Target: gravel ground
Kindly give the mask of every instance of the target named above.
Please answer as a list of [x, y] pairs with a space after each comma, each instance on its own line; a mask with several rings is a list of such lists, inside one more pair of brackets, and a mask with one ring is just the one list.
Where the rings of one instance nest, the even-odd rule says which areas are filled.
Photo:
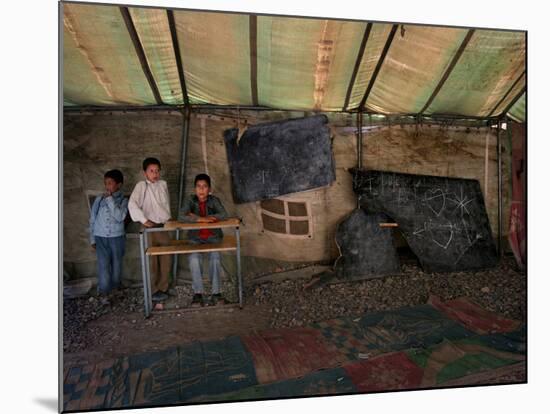
[[[259, 285], [251, 285], [246, 288], [244, 294], [245, 308], [240, 312], [246, 312], [248, 320], [254, 320], [254, 312], [267, 308], [271, 319], [269, 323], [271, 327], [292, 327], [346, 315], [353, 316], [372, 311], [392, 309], [426, 303], [430, 295], [436, 295], [445, 300], [466, 296], [483, 307], [514, 319], [525, 321], [526, 313], [526, 274], [518, 271], [512, 258], [506, 257], [499, 267], [486, 271], [425, 274], [417, 265], [409, 264], [403, 265], [401, 274], [363, 281], [318, 285], [306, 290], [302, 289], [309, 279], [296, 279], [279, 282], [265, 282]], [[166, 321], [156, 316], [147, 320], [142, 318], [143, 294], [140, 288], [127, 288], [111, 296], [111, 305], [102, 305], [97, 297], [84, 297], [64, 300], [64, 352], [70, 353], [89, 350], [110, 341], [104, 337], [100, 331], [89, 327], [89, 322], [99, 319], [104, 320], [112, 326], [128, 326], [146, 330]], [[184, 308], [189, 305], [192, 294], [190, 284], [176, 287], [177, 296], [171, 298], [166, 306], [173, 309]], [[169, 314], [162, 316], [168, 319], [177, 315]], [[116, 339], [117, 333], [111, 335]]]
[[[96, 342], [96, 338], [101, 332], [96, 333], [86, 328], [89, 322], [105, 317], [113, 318], [113, 325], [128, 322], [134, 324], [141, 322], [144, 308], [143, 290], [139, 288], [126, 288], [107, 296], [111, 304], [107, 305], [102, 304], [99, 298], [95, 296], [80, 297], [71, 299], [65, 298], [63, 306], [64, 314], [63, 326], [64, 352], [75, 352], [85, 350], [92, 344]], [[189, 306], [192, 296], [191, 285], [176, 286], [177, 296], [170, 298], [170, 307], [175, 309]], [[153, 327], [158, 323], [152, 319], [144, 323]]]
[[289, 280], [278, 283], [265, 283], [248, 290], [246, 297], [252, 296], [253, 303], [258, 304], [267, 303], [272, 306], [271, 311], [273, 315], [271, 326], [276, 327], [301, 326], [308, 323], [346, 315], [356, 315], [371, 311], [392, 309], [426, 303], [430, 295], [436, 295], [445, 300], [466, 296], [483, 307], [514, 319], [525, 321], [526, 309], [526, 275], [518, 271], [512, 258], [505, 258], [500, 266], [495, 269], [473, 272], [435, 273], [431, 274], [425, 273], [416, 265], [402, 265], [402, 273], [370, 280], [347, 283], [329, 284], [312, 288], [307, 291], [303, 291], [304, 280]]
[[143, 297], [141, 289], [124, 289], [116, 294], [110, 296], [110, 300], [116, 305], [110, 306], [101, 305], [99, 298], [95, 296], [65, 299], [63, 305], [63, 324], [64, 352], [75, 352], [87, 348], [87, 344], [85, 339], [86, 329], [86, 325], [90, 322], [110, 313], [127, 314], [134, 312], [143, 308]]

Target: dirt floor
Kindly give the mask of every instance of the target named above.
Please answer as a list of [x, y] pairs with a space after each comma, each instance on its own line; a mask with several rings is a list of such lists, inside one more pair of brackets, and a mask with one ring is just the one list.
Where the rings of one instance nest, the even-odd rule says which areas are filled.
[[237, 306], [225, 305], [195, 309], [186, 308], [192, 295], [190, 285], [177, 286], [177, 296], [170, 298], [171, 310], [155, 313], [148, 320], [143, 317], [143, 294], [141, 289], [124, 289], [111, 298], [111, 305], [102, 305], [96, 297], [84, 297], [64, 300], [64, 361], [66, 365], [95, 362], [106, 359], [140, 352], [160, 349], [197, 340], [213, 340], [232, 335], [241, 335], [273, 327], [292, 327], [345, 315], [354, 316], [370, 312], [426, 303], [430, 295], [436, 295], [445, 300], [465, 296], [487, 309], [524, 322], [526, 315], [526, 274], [518, 270], [512, 257], [505, 257], [498, 268], [483, 271], [436, 274], [424, 273], [415, 263], [403, 264], [401, 274], [363, 281], [318, 285], [308, 290], [302, 290], [309, 279], [296, 279], [280, 281], [281, 275], [276, 276], [279, 281], [251, 284], [245, 290], [245, 306], [241, 310]]

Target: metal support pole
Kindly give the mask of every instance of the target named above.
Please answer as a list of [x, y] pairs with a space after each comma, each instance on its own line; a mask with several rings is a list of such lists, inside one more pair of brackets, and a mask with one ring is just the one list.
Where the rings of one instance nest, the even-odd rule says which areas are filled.
[[[362, 157], [363, 149], [363, 114], [360, 110], [357, 114], [357, 170], [361, 170], [363, 165], [362, 161], [363, 155]], [[360, 208], [360, 197], [357, 197], [357, 208]]]
[[188, 107], [183, 110], [184, 122], [182, 134], [182, 140], [180, 162], [180, 176], [178, 196], [178, 215], [182, 204], [182, 198], [184, 194], [185, 186], [185, 179], [186, 161], [188, 142], [189, 133], [190, 127], [190, 119], [191, 111]]
[[239, 289], [239, 306], [242, 310], [243, 304], [243, 294], [242, 277], [241, 268], [240, 245], [240, 232], [239, 227], [236, 227], [236, 231], [235, 229], [236, 234], [237, 250], [236, 249], [237, 269], [238, 285]]
[[497, 157], [498, 179], [498, 255], [500, 259], [503, 255], [502, 240], [502, 159], [501, 152], [502, 154], [501, 137], [501, 120], [499, 119], [497, 123]]
[[363, 115], [361, 111], [357, 113], [357, 130], [358, 128], [357, 135], [357, 167], [358, 169], [362, 169], [362, 156], [363, 134], [362, 127], [363, 121]]
[[[506, 137], [508, 148], [507, 157], [511, 162], [513, 153], [512, 155], [513, 148], [512, 143], [511, 120], [512, 119], [506, 116], [505, 118], [506, 126]], [[514, 163], [510, 162], [508, 170], [508, 174], [509, 178], [508, 183], [508, 189], [509, 199], [512, 200], [513, 194], [512, 180], [513, 172], [513, 164]]]
[[[179, 255], [175, 254], [173, 256], [173, 261], [172, 270], [173, 280], [172, 285], [175, 286], [177, 282], [177, 278], [178, 260], [178, 256]], [[176, 240], [180, 240], [180, 231], [178, 230], [176, 230]]]
[[147, 273], [145, 259], [144, 233], [140, 231], [139, 239], [140, 247], [140, 251], [142, 271], [143, 286], [144, 294], [144, 299], [145, 317], [148, 317], [150, 313], [148, 298], [149, 296], [148, 292]]
[[152, 295], [151, 288], [150, 265], [150, 260], [147, 254], [148, 244], [148, 235], [147, 229], [143, 229], [143, 248], [145, 263], [145, 278], [144, 282], [146, 286], [146, 294], [145, 301], [146, 317], [150, 317], [149, 316], [152, 310]]
[[[182, 127], [182, 140], [180, 160], [180, 174], [178, 196], [178, 204], [176, 216], [178, 216], [181, 209], [183, 195], [184, 197], [185, 181], [186, 157], [188, 144], [188, 140], [190, 124], [190, 116], [191, 112], [189, 107], [186, 107], [183, 112], [184, 118], [184, 123]], [[174, 280], [174, 285], [177, 281], [178, 255], [174, 255], [172, 272]], [[176, 240], [180, 240], [180, 232], [178, 229], [176, 232]]]

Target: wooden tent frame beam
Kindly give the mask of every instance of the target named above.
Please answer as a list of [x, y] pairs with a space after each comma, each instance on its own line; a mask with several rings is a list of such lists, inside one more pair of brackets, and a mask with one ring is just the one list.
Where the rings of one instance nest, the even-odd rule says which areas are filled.
[[[63, 108], [63, 113], [101, 112], [125, 112], [148, 111], [174, 111], [179, 112], [185, 107], [182, 105], [165, 105], [129, 106], [67, 106]], [[206, 104], [189, 104], [191, 111], [210, 110], [230, 110], [253, 111], [268, 111], [291, 112], [304, 112], [303, 110], [274, 108], [263, 106], [222, 105]], [[444, 120], [458, 120], [487, 121], [500, 119], [496, 116], [490, 117], [471, 116], [451, 114], [433, 114], [420, 116], [425, 119]], [[395, 114], [386, 114], [369, 111], [361, 111], [365, 115], [380, 115], [391, 119], [396, 118], [409, 118], [413, 119], [418, 118], [418, 114], [411, 113]], [[317, 111], [321, 113], [347, 113], [352, 114], [361, 112], [357, 110], [340, 111]]]
[[149, 67], [145, 53], [129, 11], [128, 7], [120, 6], [119, 9], [125, 23], [137, 55], [141, 64], [144, 73], [156, 101], [159, 105], [163, 104], [158, 88], [151, 71], [150, 67]]
[[257, 16], [250, 13], [249, 18], [249, 36], [250, 58], [250, 69], [251, 91], [252, 105], [257, 107], [258, 103], [258, 93], [257, 70]]
[[366, 102], [374, 85], [385, 59], [391, 45], [399, 24], [393, 24], [389, 35], [374, 71], [364, 95], [359, 105], [359, 109], [364, 112]]
[[500, 117], [506, 116], [506, 115], [515, 104], [521, 97], [526, 91], [526, 86], [524, 86], [514, 98], [502, 112], [499, 116]]
[[462, 42], [460, 46], [443, 75], [430, 97], [418, 114], [418, 115], [422, 115], [431, 104], [440, 91], [456, 65], [465, 50], [473, 35], [476, 29], [470, 29], [467, 33]]
[[507, 91], [498, 102], [487, 116], [491, 116], [495, 113], [496, 109], [500, 106], [509, 95], [514, 88], [520, 81], [522, 78], [526, 73], [524, 70], [520, 75]]
[[178, 72], [184, 103], [186, 107], [190, 105], [189, 100], [188, 92], [185, 79], [185, 75], [183, 63], [179, 46], [179, 41], [177, 35], [177, 30], [174, 17], [173, 10], [167, 8], [167, 15], [171, 36], [172, 44], [175, 56]]
[[344, 104], [341, 111], [346, 111], [350, 101], [352, 92], [359, 69], [362, 61], [368, 40], [369, 39], [373, 24], [369, 22], [366, 27], [360, 47], [358, 53], [355, 64], [347, 91]]

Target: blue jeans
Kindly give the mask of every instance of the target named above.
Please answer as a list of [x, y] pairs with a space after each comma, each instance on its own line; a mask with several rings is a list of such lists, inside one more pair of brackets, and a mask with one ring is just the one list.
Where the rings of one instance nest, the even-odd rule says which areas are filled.
[[120, 287], [122, 270], [123, 258], [125, 251], [125, 236], [113, 237], [103, 237], [95, 236], [98, 270], [98, 293], [108, 293], [114, 288]]
[[220, 275], [221, 257], [220, 252], [211, 252], [207, 253], [192, 253], [187, 256], [192, 277], [192, 287], [195, 294], [204, 293], [201, 268], [202, 256], [208, 254], [209, 268], [208, 272], [212, 287], [212, 294], [220, 294]]

